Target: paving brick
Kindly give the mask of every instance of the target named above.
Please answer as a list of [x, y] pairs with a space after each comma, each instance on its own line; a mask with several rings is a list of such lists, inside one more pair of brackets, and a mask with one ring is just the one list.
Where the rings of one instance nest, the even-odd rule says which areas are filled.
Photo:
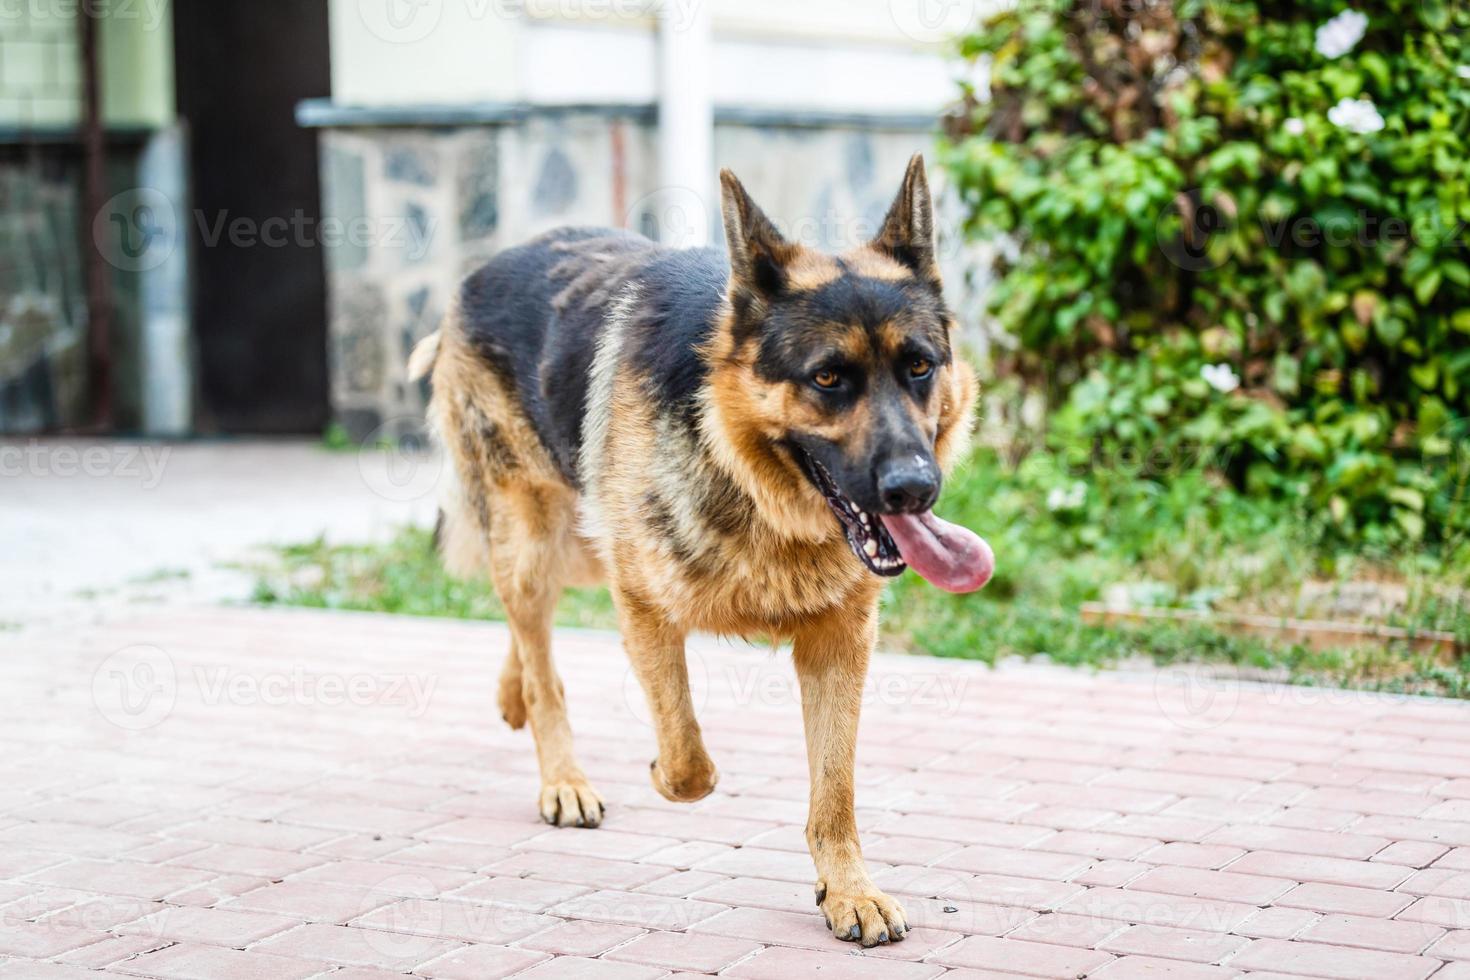
[[1093, 888], [1063, 904], [1060, 910], [1076, 914], [1094, 915], [1140, 924], [1206, 931], [1230, 932], [1257, 910], [1247, 904], [1194, 898], [1133, 889]]
[[517, 947], [542, 951], [560, 956], [594, 957], [644, 934], [641, 928], [615, 923], [572, 919], [518, 942]]
[[1440, 967], [1440, 961], [1409, 955], [1310, 943], [1264, 939], [1254, 941], [1231, 960], [1230, 966], [1240, 969], [1257, 969], [1339, 980], [1423, 980]]
[[1217, 932], [1206, 932], [1135, 924], [1098, 944], [1098, 949], [1123, 954], [1129, 954], [1155, 958], [1183, 960], [1204, 963], [1218, 963], [1247, 944], [1248, 939]]
[[699, 935], [664, 932], [652, 932], [604, 955], [603, 960], [622, 961], [673, 970], [685, 970], [698, 973], [715, 973], [763, 948], [759, 943], [710, 935]]
[[[415, 974], [448, 980], [497, 980], [517, 974], [537, 964], [551, 960], [549, 954], [532, 950], [486, 945], [473, 945], [457, 949], [429, 961], [415, 970]], [[331, 980], [344, 978], [346, 970], [330, 974]]]
[[1462, 930], [1447, 934], [1428, 949], [1426, 955], [1434, 957], [1457, 960], [1470, 960], [1470, 930]]
[[299, 920], [282, 916], [214, 908], [170, 907], [116, 927], [117, 932], [216, 946], [232, 947], [242, 949], [256, 941], [299, 925]]
[[1242, 856], [1245, 852], [1241, 849], [1222, 845], [1211, 845], [1182, 842], [1173, 842], [1154, 847], [1138, 856], [1142, 863], [1216, 870]]
[[394, 889], [374, 889], [342, 886], [299, 880], [288, 880], [251, 891], [228, 902], [221, 907], [236, 910], [269, 913], [307, 921], [341, 924], [395, 901], [399, 896]]
[[1064, 913], [1050, 913], [1037, 916], [1006, 934], [1004, 938], [1054, 945], [1094, 948], [1105, 939], [1130, 927], [1120, 920]]
[[1461, 929], [1470, 928], [1470, 901], [1430, 897], [1415, 900], [1395, 917], [1401, 920], [1431, 923], [1450, 929]]
[[1279, 878], [1191, 868], [1167, 867], [1150, 871], [1133, 880], [1127, 887], [1149, 891], [1258, 905], [1266, 905], [1295, 886], [1295, 882]]
[[973, 872], [1062, 881], [1067, 880], [1084, 871], [1094, 862], [1087, 857], [1076, 854], [1013, 850], [988, 846], [971, 846], [954, 852], [936, 861], [937, 866]]
[[11, 955], [42, 959], [51, 958], [66, 952], [107, 938], [105, 933], [59, 923], [40, 923], [0, 918], [0, 955]]
[[1311, 855], [1258, 851], [1249, 854], [1227, 867], [1229, 871], [1280, 877], [1297, 881], [1380, 889], [1391, 889], [1407, 878], [1414, 870], [1401, 866]]
[[1322, 917], [1317, 913], [1301, 909], [1274, 906], [1257, 911], [1234, 930], [1236, 934], [1253, 938], [1291, 939], [1319, 921]]
[[465, 945], [456, 941], [433, 937], [335, 925], [310, 923], [266, 940], [251, 947], [254, 951], [292, 957], [313, 959], [341, 965], [375, 967], [396, 972], [408, 972], [415, 967]]
[[1373, 855], [1369, 860], [1416, 868], [1427, 868], [1447, 853], [1448, 849], [1443, 845], [1412, 841], [1395, 841]]
[[788, 980], [795, 977], [848, 978], [855, 980], [925, 980], [945, 974], [944, 967], [937, 965], [887, 961], [836, 951], [829, 952], [777, 947], [770, 947], [726, 970], [722, 975], [750, 980]]
[[728, 910], [724, 905], [692, 899], [675, 898], [624, 891], [603, 890], [575, 898], [553, 907], [550, 911], [559, 916], [564, 917], [623, 923], [657, 930], [680, 931]]
[[1272, 851], [1358, 860], [1367, 858], [1391, 843], [1387, 838], [1357, 833], [1330, 833], [1276, 826], [1238, 825], [1224, 828], [1207, 837], [1206, 843], [1224, 844], [1252, 851]]
[[654, 980], [668, 975], [666, 970], [634, 964], [613, 962], [605, 959], [584, 959], [573, 957], [560, 957], [554, 960], [543, 963], [517, 975], [518, 980]]
[[1327, 913], [1336, 913], [1386, 918], [1392, 917], [1414, 901], [1410, 895], [1379, 890], [1317, 883], [1305, 883], [1274, 900], [1276, 905]]
[[177, 866], [215, 872], [220, 874], [279, 879], [323, 863], [326, 858], [278, 850], [230, 845], [207, 845], [197, 849], [191, 848], [188, 853], [170, 859], [167, 863]]
[[446, 897], [461, 901], [498, 905], [529, 912], [541, 912], [552, 906], [592, 891], [585, 886], [523, 878], [503, 877], [488, 877], [479, 879], [446, 893]]
[[1106, 953], [1011, 939], [974, 936], [947, 947], [932, 956], [932, 961], [943, 965], [1008, 971], [1027, 976], [1054, 978], [1082, 976], [1110, 961], [1112, 957]]
[[504, 945], [556, 925], [559, 919], [515, 908], [478, 904], [450, 899], [443, 900], [408, 898], [383, 906], [354, 919], [351, 924], [366, 929], [378, 929], [386, 932], [435, 937], [492, 945]]
[[207, 883], [215, 877], [212, 873], [191, 869], [131, 862], [103, 862], [84, 859], [45, 869], [28, 876], [27, 880], [55, 886], [90, 890], [103, 893], [152, 900], [157, 900], [190, 886]]
[[1445, 934], [1442, 928], [1425, 923], [1408, 920], [1390, 920], [1360, 916], [1334, 914], [1326, 916], [1296, 937], [1304, 941], [1405, 953], [1418, 953]]
[[213, 980], [291, 980], [315, 976], [330, 966], [321, 959], [273, 955], [252, 949], [244, 951], [189, 943], [181, 943], [152, 952], [148, 952], [114, 966], [120, 972], [170, 980], [196, 980], [206, 976]]
[[1108, 980], [1232, 980], [1243, 975], [1233, 968], [1132, 955], [1123, 956], [1086, 975], [1089, 979]]
[[516, 877], [527, 876], [545, 880], [565, 882], [597, 888], [632, 889], [668, 874], [665, 867], [583, 856], [574, 856], [532, 851], [518, 853], [482, 869], [483, 873]]

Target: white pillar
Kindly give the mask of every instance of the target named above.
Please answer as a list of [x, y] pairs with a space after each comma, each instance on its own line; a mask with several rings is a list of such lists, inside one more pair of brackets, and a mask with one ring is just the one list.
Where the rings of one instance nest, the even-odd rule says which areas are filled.
[[712, 0], [666, 0], [660, 5], [659, 32], [658, 205], [656, 209], [661, 239], [665, 244], [688, 247], [707, 244], [718, 211], [717, 184], [713, 156], [713, 111], [711, 99], [711, 25], [709, 7]]

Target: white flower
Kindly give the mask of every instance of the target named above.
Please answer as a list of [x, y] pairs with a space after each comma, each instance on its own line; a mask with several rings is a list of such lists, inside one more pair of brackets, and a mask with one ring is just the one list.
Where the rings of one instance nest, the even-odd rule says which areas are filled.
[[1352, 99], [1344, 97], [1328, 113], [1328, 119], [1336, 126], [1360, 134], [1366, 134], [1379, 131], [1385, 126], [1384, 120], [1370, 99]]
[[1054, 512], [1075, 511], [1081, 509], [1085, 502], [1086, 496], [1086, 485], [1078, 480], [1069, 487], [1055, 487], [1048, 493], [1046, 503], [1048, 509]]
[[1358, 43], [1364, 35], [1368, 21], [1367, 16], [1355, 10], [1347, 9], [1318, 28], [1315, 37], [1315, 47], [1318, 53], [1329, 59], [1335, 59], [1351, 51]]
[[1296, 117], [1292, 117], [1285, 120], [1283, 126], [1286, 133], [1293, 136], [1299, 136], [1304, 132], [1305, 126], [1304, 121], [1300, 118]]
[[1213, 365], [1203, 365], [1200, 372], [1202, 379], [1219, 392], [1228, 393], [1237, 389], [1240, 384], [1240, 379], [1228, 364], [1222, 363]]
[[1470, 65], [1462, 65], [1457, 67], [1456, 72], [1457, 76], [1462, 79], [1470, 80]]

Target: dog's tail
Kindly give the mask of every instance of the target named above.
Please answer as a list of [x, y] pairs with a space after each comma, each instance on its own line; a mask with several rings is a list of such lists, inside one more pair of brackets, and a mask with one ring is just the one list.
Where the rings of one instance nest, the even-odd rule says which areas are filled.
[[407, 365], [407, 377], [409, 381], [417, 381], [429, 375], [433, 368], [439, 354], [441, 331], [437, 330], [417, 343], [411, 353]]
[[[453, 453], [441, 448], [446, 455], [440, 486], [440, 505], [433, 534], [433, 544], [450, 574], [463, 578], [482, 577], [488, 572], [488, 550], [486, 544], [486, 530], [476, 516], [471, 501], [467, 499]], [[412, 351], [407, 363], [406, 374], [409, 381], [416, 382], [431, 375], [444, 352], [444, 330], [455, 331], [454, 317], [447, 317], [441, 327], [418, 342]], [[445, 393], [436, 389], [430, 400], [428, 415], [433, 441], [443, 447], [457, 444], [457, 415], [446, 411]], [[452, 349], [445, 366], [453, 376], [455, 361]], [[453, 377], [444, 379], [446, 390], [454, 388]]]

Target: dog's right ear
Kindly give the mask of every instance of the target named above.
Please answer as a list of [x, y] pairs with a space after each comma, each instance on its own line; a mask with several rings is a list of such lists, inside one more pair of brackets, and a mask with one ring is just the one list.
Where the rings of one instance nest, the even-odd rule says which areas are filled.
[[728, 168], [720, 172], [722, 192], [722, 212], [732, 273], [731, 285], [762, 297], [774, 296], [784, 288], [786, 278], [785, 267], [795, 256], [797, 248], [785, 239], [751, 198], [735, 175]]

